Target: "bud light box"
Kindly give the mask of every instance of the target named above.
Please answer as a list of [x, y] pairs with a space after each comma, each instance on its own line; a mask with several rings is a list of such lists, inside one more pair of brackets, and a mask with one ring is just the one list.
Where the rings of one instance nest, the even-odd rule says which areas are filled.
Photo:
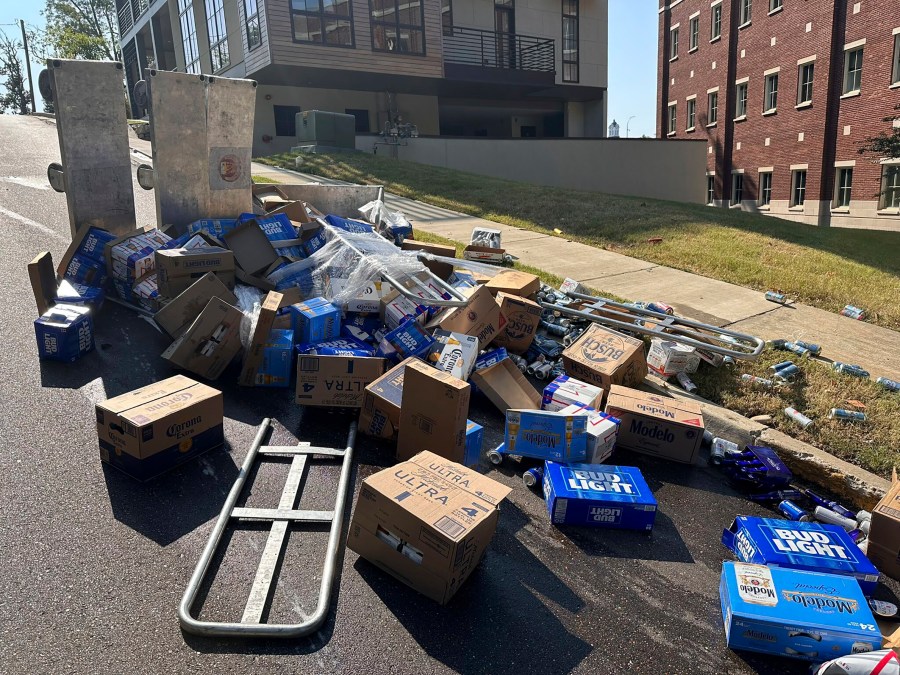
[[723, 532], [722, 542], [743, 562], [834, 574], [856, 579], [865, 594], [870, 595], [875, 591], [879, 577], [878, 571], [843, 528], [833, 525], [810, 522], [797, 522], [778, 519], [738, 516], [730, 527]]
[[657, 502], [639, 469], [634, 467], [588, 464], [562, 464], [546, 460], [544, 469], [543, 490], [551, 522], [555, 525], [573, 525], [621, 529], [652, 530], [657, 509]]
[[587, 458], [587, 441], [586, 434], [587, 414], [565, 415], [555, 412], [535, 410], [507, 410], [504, 442], [508, 453], [532, 458], [565, 462], [584, 462]]
[[51, 360], [67, 362], [73, 362], [94, 349], [94, 332], [90, 309], [82, 306], [58, 304], [50, 309], [34, 322], [39, 358], [43, 360]]
[[882, 637], [868, 604], [859, 586], [853, 579], [841, 576], [744, 563], [724, 562], [720, 585], [720, 598], [727, 645], [732, 649], [759, 652], [818, 662], [853, 653], [867, 652], [881, 648]]

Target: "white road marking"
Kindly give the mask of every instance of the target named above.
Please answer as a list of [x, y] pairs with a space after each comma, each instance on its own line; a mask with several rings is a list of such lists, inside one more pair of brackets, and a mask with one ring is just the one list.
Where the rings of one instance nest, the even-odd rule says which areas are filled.
[[0, 180], [39, 190], [49, 190], [50, 188], [46, 178], [38, 177], [12, 176], [8, 176], [6, 177], [0, 177]]
[[65, 241], [68, 240], [63, 235], [48, 227], [36, 221], [30, 219], [17, 213], [0, 206], [0, 214], [4, 215], [12, 219], [39, 230], [55, 238]]

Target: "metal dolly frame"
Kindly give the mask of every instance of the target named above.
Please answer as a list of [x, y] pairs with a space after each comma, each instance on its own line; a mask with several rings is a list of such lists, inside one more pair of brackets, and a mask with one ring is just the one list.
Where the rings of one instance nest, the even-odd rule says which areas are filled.
[[[182, 598], [178, 611], [179, 622], [185, 631], [207, 637], [292, 638], [303, 637], [319, 630], [327, 617], [335, 577], [347, 498], [350, 487], [350, 474], [357, 427], [356, 421], [351, 422], [345, 449], [317, 447], [302, 443], [295, 446], [262, 446], [263, 441], [273, 426], [267, 417], [261, 424]], [[270, 521], [271, 527], [245, 608], [240, 622], [216, 622], [199, 620], [192, 615], [191, 610], [227, 527], [232, 520], [245, 521]], [[274, 574], [283, 553], [288, 527], [290, 522], [331, 523], [316, 609], [304, 622], [297, 624], [269, 624], [262, 621], [264, 611], [272, 592]], [[237, 502], [259, 455], [274, 457], [292, 457], [292, 462], [278, 506], [274, 508], [258, 508], [236, 507]], [[333, 511], [298, 510], [294, 507], [300, 498], [299, 490], [306, 472], [308, 458], [315, 455], [343, 458]]]

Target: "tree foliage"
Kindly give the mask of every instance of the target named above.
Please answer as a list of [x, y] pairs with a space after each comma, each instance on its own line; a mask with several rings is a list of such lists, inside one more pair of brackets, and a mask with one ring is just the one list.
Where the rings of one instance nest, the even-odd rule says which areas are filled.
[[[883, 158], [888, 158], [895, 159], [900, 158], [900, 127], [894, 126], [891, 133], [881, 132], [876, 136], [866, 138], [859, 149], [859, 154], [869, 154], [875, 156], [876, 161]], [[882, 119], [883, 122], [893, 123], [900, 119], [900, 113]], [[900, 104], [894, 108], [900, 112]]]
[[44, 15], [47, 23], [47, 38], [52, 47], [52, 51], [61, 58], [72, 59], [113, 60], [117, 61], [121, 60], [117, 37], [117, 14], [114, 0], [46, 0]]
[[0, 92], [0, 113], [10, 112], [13, 114], [28, 115], [31, 100], [28, 90], [22, 62], [19, 57], [19, 51], [22, 47], [22, 43], [18, 40], [9, 37], [0, 29], [0, 77], [4, 78], [3, 83], [4, 91]]

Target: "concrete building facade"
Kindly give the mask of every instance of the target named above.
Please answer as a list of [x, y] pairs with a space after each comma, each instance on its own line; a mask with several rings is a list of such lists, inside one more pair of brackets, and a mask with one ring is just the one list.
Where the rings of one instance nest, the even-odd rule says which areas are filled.
[[318, 109], [355, 115], [358, 133], [377, 132], [399, 121], [415, 124], [420, 135], [470, 136], [500, 138], [539, 137], [604, 137], [606, 129], [607, 42], [607, 0], [117, 0], [120, 36], [129, 89], [151, 68], [250, 78], [258, 82], [254, 153], [272, 154], [296, 145], [294, 118], [298, 111]]
[[899, 114], [894, 108], [900, 104], [900, 3], [871, 0], [676, 0], [660, 6], [657, 109], [658, 132], [661, 138], [698, 138], [707, 140], [707, 204], [769, 214], [813, 225], [900, 230], [900, 163], [858, 153], [864, 139], [893, 129], [883, 118]]

